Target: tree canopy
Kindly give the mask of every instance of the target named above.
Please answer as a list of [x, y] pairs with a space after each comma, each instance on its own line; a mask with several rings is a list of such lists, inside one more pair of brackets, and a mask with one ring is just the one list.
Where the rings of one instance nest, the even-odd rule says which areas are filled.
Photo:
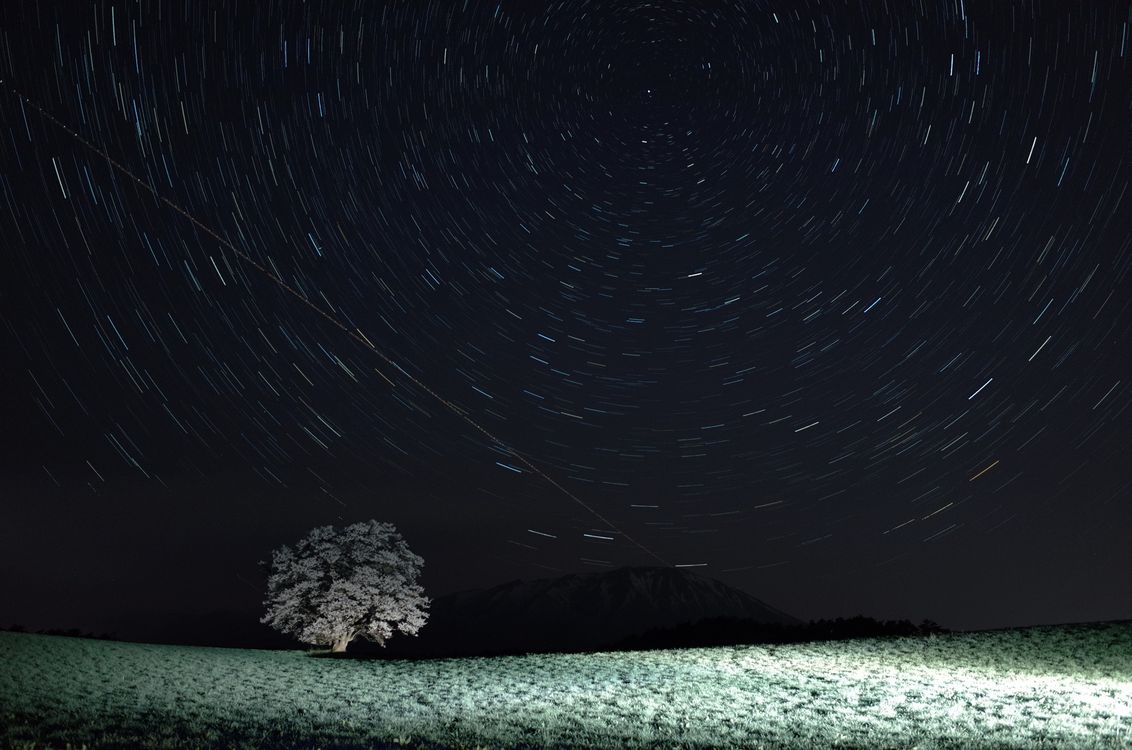
[[332, 526], [316, 527], [292, 547], [284, 545], [273, 551], [265, 605], [267, 610], [262, 622], [305, 643], [330, 647], [340, 653], [355, 637], [363, 637], [382, 645], [397, 632], [415, 636], [427, 621], [429, 601], [418, 581], [424, 560], [412, 552], [393, 524], [371, 520], [347, 526], [340, 530]]

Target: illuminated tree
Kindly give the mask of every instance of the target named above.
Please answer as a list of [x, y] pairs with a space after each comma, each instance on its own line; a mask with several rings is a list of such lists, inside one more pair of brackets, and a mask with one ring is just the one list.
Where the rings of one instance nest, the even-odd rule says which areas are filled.
[[267, 610], [262, 622], [305, 643], [331, 647], [333, 652], [343, 652], [353, 638], [362, 637], [382, 645], [396, 632], [415, 636], [427, 621], [429, 601], [417, 581], [423, 564], [423, 559], [413, 553], [393, 525], [371, 520], [350, 525], [341, 530], [328, 526], [315, 528], [293, 547], [283, 546], [273, 551], [266, 603]]

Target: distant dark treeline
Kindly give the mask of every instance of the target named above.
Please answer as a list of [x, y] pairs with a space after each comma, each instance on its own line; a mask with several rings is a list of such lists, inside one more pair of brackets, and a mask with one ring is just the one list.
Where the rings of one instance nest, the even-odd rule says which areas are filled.
[[763, 643], [778, 644], [880, 637], [920, 636], [950, 632], [936, 623], [926, 620], [917, 625], [907, 620], [891, 620], [883, 621], [861, 616], [790, 625], [770, 624], [729, 617], [710, 618], [669, 628], [653, 629], [639, 635], [627, 638], [613, 645], [614, 650], [640, 650], [724, 646]]
[[5, 627], [0, 627], [0, 630], [19, 633], [32, 633], [44, 635], [51, 635], [102, 640], [118, 640], [117, 635], [110, 633], [103, 633], [97, 634], [80, 630], [77, 628], [63, 629], [55, 628], [48, 629], [30, 630], [19, 624], [15, 624]]
[[[882, 637], [919, 636], [951, 632], [928, 619], [918, 625], [906, 620], [881, 621], [868, 617], [856, 616], [789, 625], [761, 623], [753, 620], [725, 617], [709, 618], [668, 628], [653, 629], [589, 651], [630, 651], [739, 645], [764, 643], [780, 644]], [[468, 650], [452, 644], [439, 644], [420, 653], [403, 653], [400, 648], [380, 648], [358, 641], [350, 646], [354, 654], [382, 658], [407, 658], [411, 659], [477, 655], [488, 656], [527, 653], [529, 649], [518, 650], [496, 649], [489, 651]], [[11, 625], [1, 630], [103, 640], [120, 640], [114, 633], [95, 634], [74, 628], [30, 630], [21, 625]], [[257, 648], [278, 648], [278, 644], [263, 642], [205, 643], [183, 634], [178, 638], [146, 642], [180, 643], [184, 645], [220, 645]], [[541, 650], [556, 651], [552, 644]]]

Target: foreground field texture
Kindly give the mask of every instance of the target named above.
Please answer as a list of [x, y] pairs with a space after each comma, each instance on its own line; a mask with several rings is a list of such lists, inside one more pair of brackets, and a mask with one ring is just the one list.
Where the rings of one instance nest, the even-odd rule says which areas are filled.
[[155, 646], [0, 632], [0, 747], [209, 747], [634, 748], [1022, 747], [1079, 748], [1132, 747], [1132, 622], [1117, 625], [1061, 627], [921, 638], [643, 652], [417, 661], [366, 661], [313, 658], [303, 653]]

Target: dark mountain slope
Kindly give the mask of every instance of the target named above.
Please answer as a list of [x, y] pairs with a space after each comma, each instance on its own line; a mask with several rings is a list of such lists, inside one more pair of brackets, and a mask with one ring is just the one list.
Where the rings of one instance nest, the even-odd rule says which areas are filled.
[[438, 597], [432, 603], [430, 621], [417, 638], [393, 638], [387, 651], [390, 655], [484, 654], [509, 652], [585, 650], [608, 646], [645, 631], [711, 618], [727, 617], [781, 625], [796, 624], [797, 620], [744, 592], [681, 568], [619, 568], [611, 571], [528, 581], [514, 581], [487, 589], [461, 592]]

